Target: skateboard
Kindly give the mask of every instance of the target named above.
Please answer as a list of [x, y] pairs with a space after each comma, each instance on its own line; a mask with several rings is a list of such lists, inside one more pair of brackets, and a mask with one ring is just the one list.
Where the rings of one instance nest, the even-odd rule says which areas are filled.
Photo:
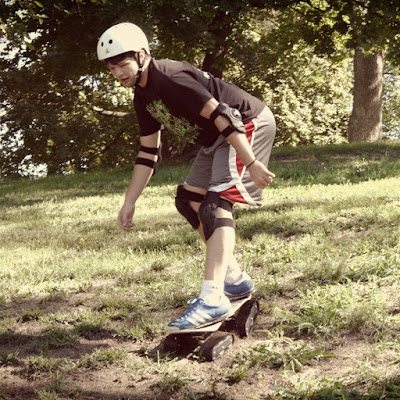
[[168, 352], [178, 353], [190, 352], [200, 346], [199, 355], [208, 361], [213, 361], [221, 356], [234, 344], [235, 338], [234, 332], [243, 338], [249, 336], [253, 333], [256, 320], [259, 313], [259, 304], [257, 300], [253, 299], [249, 296], [232, 302], [232, 312], [226, 319], [203, 327], [191, 330], [185, 330], [181, 332], [173, 332], [166, 337], [163, 342], [163, 351]]

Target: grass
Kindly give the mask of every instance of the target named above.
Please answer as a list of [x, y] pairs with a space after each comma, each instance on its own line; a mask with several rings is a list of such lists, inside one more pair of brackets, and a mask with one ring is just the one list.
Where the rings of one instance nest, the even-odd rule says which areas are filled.
[[[116, 218], [131, 172], [123, 169], [41, 179], [0, 182], [0, 367], [8, 385], [0, 383], [0, 398], [48, 399], [135, 398], [134, 393], [144, 393], [142, 398], [207, 399], [216, 398], [237, 399], [317, 399], [396, 398], [400, 396], [399, 368], [400, 362], [400, 143], [380, 143], [275, 149], [269, 166], [278, 177], [264, 193], [264, 206], [256, 210], [243, 206], [235, 207], [237, 234], [236, 254], [241, 264], [254, 278], [262, 312], [255, 337], [225, 356], [224, 360], [210, 365], [200, 361], [195, 353], [181, 359], [162, 354], [156, 349], [165, 334], [165, 325], [184, 308], [188, 299], [198, 294], [204, 261], [204, 245], [175, 209], [173, 199], [177, 185], [183, 181], [189, 167], [164, 165], [153, 178], [137, 205], [134, 230], [127, 232], [118, 229]], [[19, 384], [11, 384], [16, 375]]]

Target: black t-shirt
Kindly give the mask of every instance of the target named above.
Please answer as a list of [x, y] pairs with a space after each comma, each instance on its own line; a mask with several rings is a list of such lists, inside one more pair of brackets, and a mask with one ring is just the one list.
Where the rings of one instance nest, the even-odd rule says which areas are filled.
[[186, 141], [193, 143], [198, 143], [207, 147], [212, 145], [220, 134], [213, 122], [200, 116], [200, 112], [207, 101], [214, 97], [218, 102], [227, 104], [231, 107], [240, 110], [244, 124], [251, 121], [262, 111], [265, 106], [263, 102], [247, 93], [233, 84], [224, 81], [194, 67], [189, 63], [170, 60], [158, 60], [152, 59], [149, 65], [148, 80], [145, 88], [137, 86], [135, 90], [134, 104], [139, 124], [141, 137], [155, 133], [163, 126], [181, 137]]

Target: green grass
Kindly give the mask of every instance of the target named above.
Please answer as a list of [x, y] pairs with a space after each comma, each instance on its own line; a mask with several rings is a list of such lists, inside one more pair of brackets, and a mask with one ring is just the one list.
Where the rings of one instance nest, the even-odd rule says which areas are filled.
[[[257, 210], [243, 206], [235, 207], [237, 234], [236, 254], [241, 264], [254, 278], [262, 311], [255, 340], [228, 356], [224, 366], [207, 366], [192, 353], [183, 360], [149, 354], [148, 349], [155, 349], [165, 334], [165, 325], [184, 308], [188, 299], [198, 294], [204, 262], [204, 245], [174, 208], [175, 187], [184, 180], [189, 166], [163, 166], [151, 181], [137, 204], [134, 229], [128, 232], [119, 229], [115, 220], [132, 172], [122, 169], [40, 179], [0, 182], [0, 366], [7, 374], [38, 383], [31, 399], [91, 398], [79, 385], [100, 371], [116, 371], [130, 379], [138, 372], [144, 378], [140, 381], [150, 398], [170, 396], [185, 399], [229, 398], [229, 389], [221, 389], [227, 384], [247, 398], [355, 399], [362, 395], [368, 399], [377, 399], [385, 393], [399, 397], [400, 331], [400, 143], [381, 143], [274, 149], [269, 168], [278, 176], [272, 186], [264, 192], [264, 206]], [[349, 358], [340, 351], [356, 342]], [[0, 398], [13, 394], [0, 385]], [[270, 384], [261, 384], [268, 376]], [[75, 382], [76, 373], [82, 380]]]

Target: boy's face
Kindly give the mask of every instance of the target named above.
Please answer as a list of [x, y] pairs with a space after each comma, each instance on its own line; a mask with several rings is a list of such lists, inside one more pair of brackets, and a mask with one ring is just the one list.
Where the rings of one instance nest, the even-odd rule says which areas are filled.
[[125, 87], [132, 87], [135, 85], [137, 76], [138, 68], [138, 64], [134, 57], [127, 57], [122, 60], [116, 64], [107, 63], [109, 69], [115, 78]]

